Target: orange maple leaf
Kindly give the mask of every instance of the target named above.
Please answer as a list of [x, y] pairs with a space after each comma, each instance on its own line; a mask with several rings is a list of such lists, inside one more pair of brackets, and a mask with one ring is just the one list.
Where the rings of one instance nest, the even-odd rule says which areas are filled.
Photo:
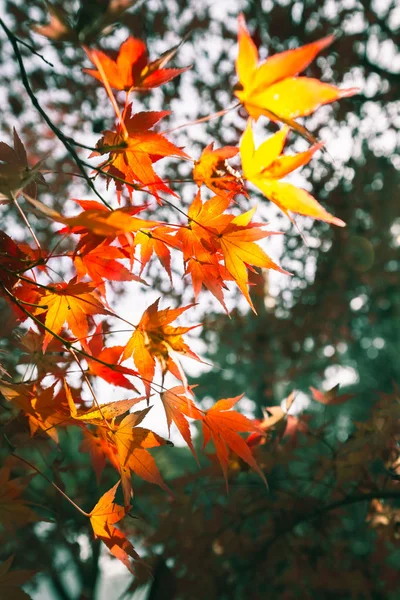
[[166, 138], [163, 134], [151, 131], [152, 127], [165, 116], [169, 115], [171, 111], [152, 111], [133, 114], [132, 109], [132, 104], [130, 104], [124, 114], [124, 128], [119, 123], [115, 131], [104, 131], [103, 136], [96, 145], [98, 152], [93, 152], [92, 156], [99, 154], [109, 154], [108, 160], [100, 166], [103, 171], [107, 171], [112, 179], [112, 175], [124, 180], [126, 184], [114, 180], [117, 189], [121, 190], [124, 184], [130, 193], [140, 184], [140, 189], [146, 189], [159, 200], [158, 191], [175, 194], [160, 178], [153, 169], [153, 163], [164, 157], [175, 157], [187, 159], [190, 157]]
[[21, 384], [15, 385], [0, 381], [0, 392], [8, 401], [21, 411], [27, 417], [29, 424], [31, 436], [34, 436], [39, 429], [45, 432], [54, 442], [58, 443], [58, 434], [56, 426], [66, 422], [68, 418], [68, 407], [62, 400], [54, 398], [54, 390], [55, 384], [47, 388], [42, 388], [34, 384]]
[[[118, 424], [118, 416], [144, 398], [139, 398], [131, 400], [123, 400], [104, 405], [100, 405], [100, 409], [95, 407], [85, 413], [77, 411], [77, 418], [82, 422], [84, 438], [80, 449], [90, 453], [92, 463], [98, 480], [104, 468], [107, 458], [120, 475], [125, 505], [128, 505], [133, 494], [131, 478], [131, 470], [146, 481], [158, 485], [170, 494], [173, 494], [163, 481], [154, 459], [146, 449], [166, 445], [173, 445], [169, 441], [149, 430], [138, 426], [152, 407], [126, 415]], [[89, 431], [85, 426], [85, 422], [96, 425], [96, 431]], [[72, 401], [70, 411], [74, 410]]]
[[240, 151], [244, 177], [258, 188], [269, 200], [275, 204], [293, 221], [288, 211], [307, 216], [340, 226], [345, 226], [344, 222], [327, 212], [310, 193], [287, 182], [279, 181], [284, 177], [296, 169], [308, 163], [316, 152], [321, 148], [322, 144], [316, 144], [306, 151], [293, 155], [281, 155], [288, 131], [288, 127], [285, 127], [272, 136], [268, 138], [256, 149], [254, 142], [250, 119], [241, 140]]
[[[62, 222], [68, 226], [72, 233], [77, 233], [81, 235], [91, 234], [97, 238], [97, 245], [103, 242], [104, 240], [111, 241], [117, 237], [121, 236], [137, 231], [143, 227], [151, 228], [159, 224], [157, 221], [148, 221], [145, 219], [140, 219], [134, 215], [144, 209], [144, 206], [134, 207], [118, 208], [114, 210], [110, 210], [100, 202], [93, 200], [75, 200], [84, 211], [73, 217], [62, 217]], [[78, 249], [83, 245], [78, 244]], [[66, 233], [62, 229], [60, 233]], [[93, 243], [91, 247], [96, 247]]]
[[239, 434], [239, 432], [263, 432], [254, 422], [238, 412], [230, 409], [243, 397], [243, 394], [234, 398], [220, 400], [210, 409], [206, 412], [202, 418], [202, 423], [204, 440], [203, 447], [204, 449], [212, 438], [214, 444], [217, 456], [222, 468], [227, 487], [228, 487], [228, 472], [227, 472], [229, 456], [228, 447], [234, 452], [260, 475], [266, 484], [265, 476], [257, 464], [249, 447], [246, 442]]
[[66, 381], [64, 381], [64, 386], [65, 396], [67, 400], [71, 416], [73, 419], [83, 423], [100, 424], [105, 421], [111, 421], [122, 415], [130, 410], [130, 408], [144, 399], [143, 397], [114, 401], [104, 404], [98, 405], [94, 405], [88, 410], [79, 410], [77, 409], [69, 387]]
[[265, 224], [259, 223], [250, 223], [252, 216], [255, 211], [255, 207], [249, 211], [232, 219], [230, 223], [224, 229], [220, 231], [217, 238], [222, 252], [226, 269], [230, 273], [245, 297], [254, 312], [256, 312], [250, 297], [248, 287], [248, 279], [247, 266], [249, 265], [276, 270], [285, 274], [290, 274], [280, 267], [254, 242], [275, 234], [278, 232], [263, 231], [259, 228]]
[[38, 301], [39, 308], [35, 309], [34, 315], [45, 315], [45, 319], [44, 323], [47, 329], [43, 341], [43, 352], [45, 351], [54, 334], [60, 334], [65, 322], [71, 330], [74, 336], [79, 339], [84, 343], [89, 331], [89, 327], [88, 318], [95, 314], [106, 314], [107, 311], [96, 295], [95, 290], [95, 285], [92, 283], [77, 283], [74, 279], [67, 283], [60, 283], [49, 286], [48, 287]]
[[130, 559], [138, 560], [139, 556], [129, 541], [121, 531], [113, 525], [118, 522], [129, 512], [131, 506], [120, 506], [114, 502], [116, 492], [120, 482], [118, 482], [102, 496], [90, 513], [90, 521], [96, 538], [99, 538], [107, 546], [111, 553], [127, 567], [130, 572], [134, 573], [133, 566]]
[[231, 195], [221, 195], [215, 196], [203, 203], [199, 190], [188, 210], [188, 226], [179, 228], [175, 237], [180, 243], [186, 268], [184, 273], [191, 275], [194, 294], [196, 301], [203, 285], [214, 295], [228, 313], [224, 300], [223, 289], [227, 289], [224, 282], [232, 277], [225, 267], [220, 262], [222, 257], [214, 243], [218, 231], [232, 221], [233, 216], [224, 214], [225, 209], [231, 204]]
[[43, 333], [34, 331], [33, 329], [29, 329], [21, 339], [18, 345], [23, 353], [20, 360], [21, 364], [34, 365], [37, 371], [39, 381], [50, 372], [54, 378], [63, 377], [68, 366], [73, 358], [65, 349], [61, 341], [56, 338], [52, 339], [48, 346], [45, 355], [42, 351], [43, 341]]
[[138, 426], [147, 414], [151, 407], [146, 408], [146, 409], [129, 414], [118, 424], [114, 423], [105, 432], [108, 441], [115, 446], [117, 453], [118, 469], [120, 473], [125, 504], [128, 504], [132, 494], [131, 471], [135, 472], [141, 478], [151, 483], [158, 485], [163, 489], [171, 494], [173, 493], [164, 482], [158, 469], [155, 461], [147, 449], [167, 444], [172, 446], [172, 444], [152, 431]]
[[[188, 263], [187, 272], [191, 274], [196, 295], [203, 283], [221, 303], [226, 310], [223, 298], [223, 281], [233, 278], [254, 311], [248, 290], [248, 281], [247, 266], [250, 265], [277, 270], [283, 273], [288, 274], [272, 261], [270, 257], [254, 242], [272, 235], [277, 232], [263, 231], [259, 228], [265, 224], [250, 222], [255, 209], [238, 216], [223, 213], [231, 201], [230, 196], [214, 196], [203, 204], [198, 192], [188, 212], [188, 226], [179, 229], [175, 237], [181, 241], [184, 260]], [[224, 264], [219, 263], [223, 260]]]
[[216, 256], [214, 262], [207, 262], [201, 261], [194, 257], [190, 258], [186, 261], [185, 275], [191, 275], [194, 297], [196, 301], [203, 285], [208, 289], [221, 304], [226, 312], [229, 313], [224, 300], [223, 290], [227, 288], [225, 281], [233, 279], [226, 267], [218, 262], [218, 257]]
[[260, 420], [254, 420], [261, 430], [265, 432], [262, 436], [260, 432], [254, 432], [249, 435], [246, 441], [250, 448], [267, 443], [270, 438], [264, 434], [274, 429], [279, 440], [288, 437], [293, 447], [296, 443], [296, 437], [299, 432], [307, 432], [308, 428], [307, 422], [310, 416], [308, 415], [301, 415], [298, 417], [288, 414], [291, 407], [295, 399], [295, 393], [293, 390], [285, 400], [284, 408], [282, 405], [268, 407], [263, 410], [264, 414], [264, 419]]
[[[134, 234], [142, 229], [147, 231], [161, 224], [157, 222], [139, 218], [134, 216], [148, 207], [144, 205], [134, 207], [130, 206], [113, 210], [109, 209], [99, 202], [91, 200], [75, 200], [84, 211], [75, 216], [66, 218], [61, 215], [57, 215], [54, 219], [67, 225], [59, 231], [60, 234], [75, 234], [80, 235], [80, 239], [76, 247], [73, 255], [79, 279], [88, 271], [95, 276], [98, 271], [105, 275], [107, 259], [110, 258], [110, 279], [114, 280], [118, 277], [135, 280], [146, 283], [132, 273], [128, 278], [130, 271], [115, 261], [117, 257], [130, 258], [130, 270], [135, 259], [135, 253]], [[101, 245], [108, 250], [102, 254], [97, 248]], [[118, 248], [109, 245], [116, 241], [122, 246]], [[86, 259], [84, 258], [93, 251], [93, 254]]]
[[157, 256], [167, 273], [172, 285], [171, 262], [171, 254], [168, 246], [177, 247], [176, 239], [170, 235], [171, 228], [162, 226], [150, 230], [141, 229], [135, 236], [134, 243], [135, 246], [140, 246], [140, 260], [141, 262], [140, 275], [154, 254]]
[[190, 428], [186, 418], [187, 417], [194, 419], [203, 419], [204, 412], [197, 408], [192, 399], [186, 397], [187, 389], [183, 386], [176, 386], [160, 394], [167, 420], [168, 429], [169, 435], [171, 424], [173, 421], [197, 460], [197, 456], [192, 443]]
[[215, 245], [213, 241], [218, 232], [232, 221], [233, 216], [224, 213], [231, 203], [231, 197], [226, 195], [217, 195], [203, 203], [199, 191], [196, 195], [188, 210], [188, 226], [180, 228], [177, 232], [176, 237], [181, 243], [184, 261], [194, 258], [200, 261], [213, 264], [215, 261]]
[[240, 14], [238, 38], [239, 50], [236, 62], [236, 69], [239, 83], [235, 90], [235, 94], [244, 106], [251, 117], [257, 119], [263, 114], [273, 121], [280, 121], [290, 126], [310, 141], [315, 142], [314, 137], [303, 127], [294, 121], [297, 117], [309, 115], [322, 105], [358, 93], [358, 88], [341, 89], [313, 78], [296, 76], [309, 65], [319, 52], [331, 44], [335, 36], [329, 36], [317, 41], [295, 49], [276, 54], [259, 64], [257, 48], [250, 36], [245, 23], [244, 16]]
[[212, 142], [203, 151], [199, 159], [194, 162], [193, 179], [199, 188], [203, 183], [212, 191], [217, 194], [221, 194], [225, 191], [233, 195], [241, 193], [247, 195], [244, 189], [243, 181], [239, 173], [232, 168], [227, 161], [237, 155], [239, 149], [234, 146], [228, 146], [214, 150]]
[[106, 438], [105, 430], [101, 427], [97, 427], [95, 431], [90, 430], [82, 427], [83, 439], [79, 447], [80, 452], [89, 452], [91, 462], [95, 472], [97, 483], [100, 483], [101, 476], [106, 464], [106, 459], [108, 459], [114, 468], [119, 471], [117, 452], [115, 446], [110, 444]]
[[73, 255], [73, 259], [77, 274], [77, 282], [81, 281], [85, 276], [89, 276], [93, 282], [102, 284], [104, 280], [111, 281], [133, 281], [144, 282], [140, 278], [129, 271], [119, 260], [127, 258], [121, 249], [114, 246], [110, 246], [108, 241], [100, 244], [89, 251], [84, 251]]
[[128, 342], [122, 356], [122, 361], [132, 356], [145, 387], [147, 396], [150, 395], [151, 384], [153, 380], [155, 371], [155, 358], [160, 363], [163, 375], [169, 370], [178, 379], [184, 380], [184, 374], [177, 359], [176, 354], [188, 356], [197, 360], [201, 360], [187, 345], [182, 339], [183, 335], [198, 326], [180, 327], [173, 327], [169, 324], [194, 305], [171, 309], [158, 310], [159, 299], [145, 310], [139, 322], [135, 331]]
[[98, 376], [111, 384], [128, 389], [137, 391], [134, 385], [127, 379], [126, 375], [134, 376], [138, 376], [138, 372], [118, 364], [118, 362], [124, 350], [124, 346], [119, 346], [103, 347], [102, 323], [98, 323], [95, 331], [87, 345], [87, 351], [93, 356], [93, 360], [88, 356], [85, 357], [88, 365], [89, 374]]
[[[164, 65], [172, 59], [181, 45], [179, 44], [164, 53], [156, 60], [149, 62], [146, 45], [142, 40], [130, 36], [126, 41], [122, 43], [115, 59], [110, 55], [101, 51], [93, 50], [87, 55], [94, 62], [90, 55], [95, 55], [111, 87], [118, 90], [124, 90], [128, 92], [133, 90], [144, 91], [157, 87], [171, 80], [191, 67], [175, 68], [164, 68]], [[104, 79], [97, 69], [83, 69], [83, 71], [101, 81]]]

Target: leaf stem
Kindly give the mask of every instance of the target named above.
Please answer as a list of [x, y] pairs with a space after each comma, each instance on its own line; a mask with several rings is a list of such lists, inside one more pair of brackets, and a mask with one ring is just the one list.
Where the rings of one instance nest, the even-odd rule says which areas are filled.
[[20, 206], [17, 200], [17, 199], [11, 191], [10, 195], [14, 204], [16, 207], [21, 216], [29, 231], [37, 247], [41, 254], [41, 248], [40, 243], [29, 222], [24, 212]]
[[97, 56], [96, 51], [92, 51], [87, 47], [84, 46], [84, 50], [89, 58], [94, 64], [98, 70], [105, 88], [107, 94], [109, 98], [114, 109], [115, 113], [120, 125], [123, 132], [124, 139], [127, 139], [129, 136], [125, 123], [123, 119], [114, 95], [102, 65], [100, 61]]
[[90, 514], [86, 512], [77, 505], [67, 494], [52, 481], [38, 468], [34, 465], [22, 457], [18, 455], [13, 452], [11, 455], [23, 462], [40, 475], [50, 484], [76, 509], [84, 516], [90, 518]]
[[75, 360], [78, 365], [81, 372], [90, 391], [97, 409], [98, 409], [100, 414], [108, 429], [112, 430], [110, 425], [104, 416], [101, 407], [100, 403], [99, 403], [96, 395], [92, 385], [76, 354], [75, 349], [69, 346], [68, 350]]
[[221, 110], [206, 116], [193, 121], [188, 122], [163, 132], [164, 134], [168, 134], [181, 129], [187, 127], [203, 123], [218, 118], [239, 107], [241, 104], [240, 102], [226, 109]]

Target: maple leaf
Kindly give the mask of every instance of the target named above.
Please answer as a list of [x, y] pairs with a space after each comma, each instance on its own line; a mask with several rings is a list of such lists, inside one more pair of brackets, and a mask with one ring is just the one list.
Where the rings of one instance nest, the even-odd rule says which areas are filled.
[[0, 280], [8, 289], [13, 288], [19, 279], [19, 275], [30, 269], [35, 262], [25, 251], [21, 244], [17, 244], [13, 239], [4, 232], [0, 230]]
[[[83, 429], [84, 437], [81, 446], [81, 450], [90, 453], [93, 466], [98, 480], [108, 458], [112, 465], [120, 474], [125, 505], [128, 505], [133, 494], [132, 490], [131, 471], [135, 472], [141, 478], [151, 483], [158, 485], [171, 494], [172, 493], [163, 481], [154, 459], [147, 449], [164, 445], [172, 445], [171, 443], [150, 430], [138, 426], [147, 414], [151, 407], [129, 414], [118, 424], [115, 419], [133, 405], [142, 400], [141, 397], [133, 400], [124, 400], [100, 406], [106, 419], [112, 416], [111, 422], [106, 422], [101, 417], [100, 411], [94, 407], [85, 414], [80, 412], [81, 422], [87, 421], [97, 425], [96, 432]], [[73, 403], [72, 399], [71, 410], [73, 410]]]
[[8, 200], [17, 195], [22, 191], [35, 198], [37, 191], [36, 181], [45, 184], [45, 180], [39, 171], [42, 161], [37, 162], [31, 169], [29, 166], [25, 149], [14, 127], [13, 132], [14, 148], [3, 142], [0, 142], [0, 204], [2, 199]]
[[33, 478], [32, 474], [25, 477], [10, 478], [10, 468], [4, 465], [0, 470], [0, 522], [7, 532], [14, 532], [15, 527], [19, 527], [42, 520], [44, 520], [35, 514], [24, 499], [20, 497], [28, 482]]
[[12, 294], [17, 303], [12, 301], [6, 293], [2, 294], [10, 304], [12, 309], [18, 320], [23, 321], [27, 319], [28, 317], [27, 313], [23, 311], [20, 307], [21, 306], [27, 310], [31, 307], [35, 307], [40, 297], [40, 293], [35, 281], [33, 279], [30, 283], [26, 278], [14, 286], [12, 290]]
[[110, 444], [106, 438], [106, 435], [101, 427], [99, 427], [94, 431], [84, 428], [82, 427], [83, 439], [79, 447], [80, 452], [89, 452], [91, 462], [95, 472], [97, 483], [99, 484], [101, 476], [106, 464], [106, 459], [109, 459], [114, 468], [118, 471], [119, 469], [117, 452], [115, 447]]
[[202, 203], [199, 190], [188, 210], [188, 227], [181, 227], [177, 232], [175, 237], [180, 243], [186, 267], [185, 274], [191, 275], [195, 300], [197, 298], [203, 285], [214, 295], [228, 313], [224, 300], [223, 289], [227, 289], [224, 281], [233, 278], [224, 266], [220, 262], [222, 257], [218, 253], [218, 248], [215, 244], [215, 239], [218, 231], [232, 221], [233, 215], [223, 215], [225, 209], [231, 204], [231, 196], [218, 195]]
[[130, 408], [144, 399], [142, 396], [134, 399], [127, 399], [118, 401], [114, 401], [106, 404], [95, 405], [90, 409], [86, 411], [78, 411], [74, 401], [68, 384], [64, 381], [64, 387], [67, 400], [71, 415], [73, 419], [81, 422], [93, 424], [99, 424], [104, 421], [110, 421], [125, 413], [130, 410]]
[[197, 360], [201, 360], [187, 345], [182, 339], [183, 335], [198, 326], [180, 327], [173, 327], [168, 324], [194, 305], [171, 309], [158, 310], [159, 298], [154, 303], [145, 310], [133, 334], [125, 347], [122, 357], [122, 361], [132, 356], [144, 384], [147, 396], [150, 395], [151, 384], [153, 380], [155, 371], [155, 358], [160, 363], [163, 375], [169, 370], [176, 377], [182, 380], [184, 375], [174, 353], [185, 355]]
[[187, 260], [186, 264], [185, 275], [190, 274], [192, 281], [194, 296], [196, 301], [203, 285], [208, 289], [221, 304], [226, 312], [229, 313], [224, 300], [223, 290], [228, 289], [225, 283], [226, 280], [234, 280], [224, 265], [220, 264], [216, 258], [214, 262], [202, 262], [194, 257]]
[[273, 406], [266, 409], [265, 417], [261, 424], [261, 428], [265, 430], [276, 426], [278, 423], [287, 418], [288, 413], [295, 399], [295, 393], [291, 392], [285, 400], [285, 407], [279, 406]]
[[154, 459], [147, 449], [167, 444], [168, 445], [173, 445], [152, 431], [138, 426], [147, 414], [151, 407], [146, 408], [146, 409], [129, 414], [118, 424], [114, 424], [110, 429], [106, 430], [107, 439], [116, 447], [118, 458], [118, 469], [120, 473], [125, 504], [129, 504], [129, 500], [132, 495], [131, 471], [135, 472], [141, 478], [151, 483], [158, 485], [163, 489], [171, 494], [172, 492], [164, 482], [161, 476]]
[[64, 375], [65, 369], [73, 359], [70, 354], [65, 352], [65, 348], [59, 339], [53, 338], [50, 342], [44, 355], [42, 351], [43, 341], [43, 333], [29, 329], [26, 333], [20, 340], [19, 345], [23, 353], [21, 360], [21, 364], [29, 364], [34, 365], [37, 370], [39, 379], [42, 379], [47, 373], [51, 372], [52, 376], [56, 378]]
[[243, 394], [234, 398], [220, 400], [210, 409], [206, 412], [202, 418], [202, 423], [204, 440], [203, 447], [204, 449], [211, 439], [213, 441], [218, 459], [222, 468], [227, 487], [228, 489], [228, 475], [227, 471], [229, 456], [228, 447], [234, 452], [260, 475], [266, 484], [265, 476], [257, 464], [249, 447], [246, 442], [239, 434], [239, 432], [250, 432], [254, 431], [258, 432], [262, 431], [254, 422], [238, 412], [230, 409], [245, 395]]
[[58, 434], [55, 427], [64, 422], [68, 416], [68, 407], [61, 402], [56, 401], [54, 395], [54, 388], [55, 384], [47, 388], [41, 388], [35, 384], [10, 384], [3, 381], [0, 384], [0, 391], [2, 395], [28, 418], [31, 436], [33, 436], [39, 429], [46, 433], [56, 443], [58, 443]]
[[96, 40], [100, 36], [109, 32], [111, 24], [119, 19], [122, 15], [129, 7], [133, 6], [136, 0], [111, 0], [106, 2], [86, 3], [81, 4], [77, 15], [70, 15], [61, 5], [52, 3], [47, 0], [46, 5], [49, 12], [50, 20], [49, 24], [43, 25], [35, 23], [31, 28], [37, 33], [46, 37], [56, 43], [61, 42], [69, 42], [78, 46], [84, 43], [90, 43]]
[[117, 209], [111, 211], [100, 202], [89, 200], [77, 200], [77, 202], [84, 210], [76, 216], [67, 218], [61, 216], [58, 220], [68, 225], [68, 230], [63, 229], [58, 233], [64, 233], [67, 231], [81, 235], [84, 239], [78, 244], [77, 250], [86, 246], [91, 250], [105, 241], [110, 242], [119, 236], [125, 236], [129, 240], [129, 234], [143, 228], [151, 228], [159, 224], [158, 222], [141, 219], [133, 215], [143, 210], [145, 206], [135, 207], [129, 207]]
[[170, 228], [166, 227], [157, 227], [151, 231], [142, 229], [135, 235], [134, 246], [140, 246], [140, 260], [141, 262], [140, 275], [154, 254], [158, 257], [169, 277], [172, 285], [171, 262], [171, 255], [168, 245], [176, 246], [175, 238], [169, 235]]
[[45, 325], [48, 329], [44, 335], [43, 344], [43, 352], [45, 351], [54, 334], [59, 334], [66, 322], [75, 337], [84, 341], [88, 334], [89, 328], [88, 317], [95, 314], [106, 314], [106, 310], [95, 293], [95, 285], [92, 283], [77, 283], [74, 279], [67, 283], [60, 283], [49, 286], [48, 287], [38, 301], [39, 308], [35, 309], [34, 314], [39, 315], [45, 314]]
[[259, 228], [265, 224], [259, 223], [250, 223], [252, 216], [256, 208], [234, 218], [218, 235], [218, 240], [223, 254], [225, 266], [228, 271], [232, 276], [254, 312], [256, 312], [250, 297], [248, 289], [248, 282], [247, 265], [261, 267], [276, 270], [284, 274], [290, 274], [275, 263], [254, 241], [263, 239], [278, 232], [263, 231]]
[[[101, 165], [102, 170], [125, 180], [128, 191], [131, 193], [135, 186], [135, 182], [141, 183], [140, 188], [146, 189], [159, 200], [158, 191], [175, 194], [160, 178], [153, 169], [153, 163], [164, 157], [175, 157], [189, 159], [188, 155], [170, 141], [162, 134], [151, 131], [152, 127], [165, 116], [169, 115], [171, 111], [154, 111], [133, 113], [131, 103], [125, 112], [124, 119], [124, 130], [119, 123], [115, 131], [105, 131], [103, 136], [96, 145], [98, 152], [91, 155], [109, 153], [109, 159]], [[121, 184], [115, 180], [116, 188], [121, 190]]]
[[99, 538], [107, 546], [111, 553], [127, 567], [130, 572], [134, 573], [133, 567], [130, 559], [138, 560], [139, 556], [129, 541], [120, 530], [113, 525], [118, 522], [129, 512], [131, 506], [126, 506], [122, 507], [114, 502], [116, 492], [120, 482], [118, 482], [102, 496], [90, 513], [90, 521], [96, 538]]
[[312, 393], [313, 398], [318, 402], [324, 405], [339, 405], [355, 397], [355, 394], [339, 394], [340, 383], [330, 389], [324, 392], [320, 391], [313, 387], [309, 388]]
[[[250, 298], [248, 290], [248, 282], [247, 265], [274, 269], [286, 274], [288, 273], [274, 263], [270, 257], [254, 242], [272, 235], [277, 232], [263, 231], [259, 228], [265, 224], [250, 222], [255, 208], [237, 217], [231, 214], [223, 214], [231, 201], [230, 196], [214, 196], [203, 204], [198, 192], [188, 211], [188, 227], [182, 227], [177, 231], [176, 238], [181, 241], [184, 260], [189, 263], [187, 270], [192, 276], [196, 295], [203, 283], [221, 303], [226, 310], [223, 297], [224, 280], [233, 279], [243, 293], [253, 310], [255, 310]], [[222, 259], [224, 264], [219, 264]], [[190, 260], [195, 259], [196, 263]]]
[[239, 149], [234, 146], [228, 146], [214, 150], [212, 142], [203, 151], [199, 159], [194, 162], [193, 179], [199, 188], [203, 183], [212, 191], [217, 194], [221, 194], [225, 191], [234, 195], [241, 193], [247, 196], [242, 179], [239, 173], [232, 168], [227, 161], [237, 155]]
[[204, 414], [201, 410], [196, 407], [193, 401], [185, 395], [187, 391], [184, 386], [176, 386], [160, 394], [166, 415], [169, 435], [170, 431], [171, 423], [174, 422], [182, 436], [197, 460], [197, 456], [192, 442], [190, 428], [186, 418], [187, 417], [194, 419], [202, 419]]
[[[92, 54], [94, 54], [102, 69], [111, 87], [118, 90], [124, 90], [128, 92], [133, 90], [144, 91], [157, 87], [169, 81], [191, 67], [165, 69], [164, 65], [172, 59], [181, 45], [179, 44], [164, 53], [156, 60], [149, 62], [146, 45], [142, 40], [130, 36], [126, 41], [122, 43], [114, 60], [109, 54], [93, 49], [88, 55], [93, 63]], [[102, 74], [96, 69], [83, 69], [83, 71], [103, 82]]]
[[341, 98], [351, 96], [359, 92], [358, 88], [341, 89], [313, 78], [303, 77], [297, 77], [312, 61], [318, 53], [333, 42], [335, 36], [329, 36], [304, 46], [273, 55], [260, 64], [258, 62], [258, 51], [246, 27], [244, 16], [240, 14], [238, 37], [239, 50], [236, 62], [236, 69], [239, 82], [234, 93], [246, 109], [250, 116], [257, 120], [263, 114], [273, 121], [281, 121], [294, 129], [309, 141], [315, 143], [315, 138], [303, 127], [294, 120], [298, 117], [306, 116], [312, 113], [323, 104], [331, 103]]
[[118, 362], [124, 350], [124, 346], [103, 347], [102, 332], [102, 323], [98, 323], [95, 331], [87, 345], [88, 352], [93, 355], [94, 359], [92, 359], [88, 356], [85, 357], [88, 365], [89, 373], [100, 377], [109, 383], [117, 386], [136, 391], [135, 386], [127, 379], [126, 375], [134, 376], [138, 376], [138, 372], [118, 364]]
[[200, 261], [213, 264], [215, 261], [215, 245], [213, 241], [218, 232], [231, 222], [234, 216], [223, 214], [231, 203], [231, 197], [224, 195], [219, 195], [215, 196], [203, 203], [199, 191], [196, 195], [188, 210], [188, 225], [179, 229], [176, 234], [176, 238], [181, 242], [183, 257], [186, 262], [191, 258], [195, 258]]
[[77, 272], [77, 282], [81, 281], [87, 274], [94, 283], [101, 283], [105, 280], [110, 281], [136, 281], [144, 283], [140, 278], [132, 273], [122, 264], [117, 259], [125, 259], [126, 257], [122, 250], [114, 246], [110, 246], [108, 242], [104, 242], [87, 252], [83, 252], [79, 254], [74, 254], [73, 258], [75, 267]]
[[47, 6], [50, 18], [50, 23], [46, 25], [33, 24], [32, 29], [37, 33], [57, 42], [68, 41], [78, 42], [77, 37], [69, 22], [68, 13], [61, 7], [47, 1]]
[[340, 226], [345, 226], [344, 222], [327, 212], [310, 193], [289, 183], [280, 181], [284, 177], [296, 169], [308, 163], [316, 151], [321, 148], [321, 144], [317, 144], [306, 151], [293, 155], [281, 155], [288, 131], [286, 127], [267, 139], [256, 150], [254, 142], [250, 119], [241, 140], [240, 151], [244, 177], [258, 188], [269, 200], [275, 204], [293, 221], [288, 211], [307, 216]]
[[36, 574], [36, 571], [32, 570], [10, 570], [14, 559], [13, 554], [0, 564], [0, 595], [4, 598], [9, 598], [15, 600], [29, 600], [31, 597], [24, 591], [19, 587], [24, 584]]
[[[247, 439], [247, 444], [251, 447], [258, 445], [264, 441], [265, 441], [265, 432], [267, 432], [278, 425], [280, 437], [283, 437], [286, 433], [288, 428], [289, 422], [292, 429], [292, 433], [289, 432], [288, 435], [295, 435], [294, 428], [294, 423], [291, 417], [288, 413], [295, 399], [295, 393], [291, 392], [285, 400], [285, 407], [279, 406], [271, 406], [264, 409], [264, 420], [255, 420], [255, 422], [259, 428], [259, 432], [254, 432], [249, 435]], [[264, 435], [260, 433], [264, 431]]]

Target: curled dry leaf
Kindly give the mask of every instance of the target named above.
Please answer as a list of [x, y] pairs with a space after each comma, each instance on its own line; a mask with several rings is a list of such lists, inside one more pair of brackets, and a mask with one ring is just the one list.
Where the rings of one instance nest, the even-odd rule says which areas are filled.
[[320, 391], [313, 387], [309, 388], [312, 393], [313, 399], [322, 404], [327, 405], [339, 405], [355, 397], [355, 394], [339, 394], [340, 383], [330, 389], [326, 391]]

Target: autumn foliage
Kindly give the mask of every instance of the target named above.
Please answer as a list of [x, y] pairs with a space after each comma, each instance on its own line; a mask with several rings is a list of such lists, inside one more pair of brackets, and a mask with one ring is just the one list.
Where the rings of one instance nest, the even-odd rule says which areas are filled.
[[[99, 49], [94, 40], [79, 40], [63, 13], [51, 8], [51, 25], [37, 27], [38, 32], [55, 41], [68, 41], [82, 46], [82, 68], [88, 79], [94, 78], [116, 114], [92, 149], [79, 148], [78, 161], [90, 160], [91, 171], [112, 190], [112, 204], [88, 188], [91, 198], [74, 198], [69, 212], [58, 212], [40, 199], [45, 183], [45, 156], [35, 164], [27, 154], [16, 129], [12, 145], [0, 142], [0, 201], [13, 207], [13, 216], [25, 230], [23, 244], [6, 231], [0, 231], [0, 294], [12, 311], [15, 326], [23, 326], [25, 333], [18, 342], [24, 353], [28, 376], [18, 380], [3, 373], [0, 390], [9, 413], [9, 423], [17, 423], [9, 440], [9, 462], [0, 471], [0, 517], [7, 515], [3, 526], [14, 529], [38, 519], [34, 509], [23, 502], [23, 491], [32, 478], [44, 476], [41, 468], [29, 459], [29, 446], [37, 437], [57, 446], [60, 432], [74, 428], [81, 432], [81, 450], [90, 454], [94, 474], [99, 482], [106, 463], [115, 469], [115, 485], [97, 498], [88, 498], [84, 509], [55, 481], [48, 479], [64, 503], [68, 502], [87, 519], [87, 528], [134, 574], [139, 555], [118, 524], [135, 507], [135, 482], [140, 478], [161, 488], [170, 503], [175, 491], [165, 483], [151, 450], [172, 443], [141, 424], [151, 410], [165, 414], [168, 431], [175, 426], [197, 461], [192, 426], [198, 424], [203, 436], [203, 448], [220, 465], [227, 489], [234, 456], [259, 475], [269, 493], [266, 469], [256, 461], [259, 447], [267, 447], [273, 431], [294, 440], [299, 431], [307, 432], [307, 424], [287, 414], [295, 396], [288, 397], [285, 408], [269, 407], [262, 422], [246, 417], [240, 411], [240, 401], [246, 390], [238, 390], [238, 397], [221, 399], [205, 411], [196, 400], [196, 389], [187, 379], [181, 357], [202, 361], [191, 347], [190, 332], [200, 326], [192, 315], [209, 292], [229, 315], [226, 295], [237, 289], [254, 312], [251, 278], [256, 269], [271, 269], [291, 277], [267, 251], [269, 236], [282, 235], [257, 218], [252, 193], [255, 187], [294, 223], [297, 214], [341, 227], [346, 225], [330, 206], [326, 210], [311, 193], [284, 179], [294, 171], [311, 162], [323, 146], [297, 118], [310, 115], [321, 106], [358, 93], [355, 88], [343, 89], [300, 74], [335, 39], [331, 36], [270, 57], [261, 63], [243, 16], [239, 16], [236, 68], [237, 82], [232, 91], [236, 109], [246, 110], [249, 118], [235, 146], [217, 147], [211, 139], [200, 155], [192, 157], [178, 142], [166, 123], [171, 110], [139, 111], [141, 96], [183, 74], [190, 66], [170, 67], [179, 60], [180, 44], [156, 58], [143, 41], [129, 36], [114, 53]], [[110, 283], [130, 284], [129, 293], [135, 303], [135, 286], [152, 286], [146, 275], [149, 263], [156, 263], [173, 285], [176, 274], [171, 265], [179, 265], [181, 276], [190, 281], [193, 304], [171, 307], [164, 297], [149, 304], [137, 322], [129, 322], [119, 314]], [[191, 201], [181, 199], [179, 181], [163, 178], [158, 163], [164, 159], [193, 163]], [[129, 399], [98, 398], [92, 382], [100, 379], [131, 394]], [[54, 247], [43, 247], [30, 222], [31, 213], [54, 230]], [[255, 145], [253, 128], [259, 118], [274, 122], [277, 131]], [[323, 404], [339, 404], [349, 398], [332, 391], [311, 390], [315, 400]], [[297, 154], [284, 153], [287, 137], [301, 135], [309, 146]], [[12, 557], [0, 567], [0, 585], [11, 595], [15, 584], [9, 572]], [[126, 343], [112, 344], [108, 336], [123, 327]], [[167, 206], [176, 217], [167, 221], [160, 211]], [[58, 260], [63, 259], [65, 278], [57, 275]], [[21, 573], [18, 580], [22, 584], [31, 574]], [[104, 27], [119, 15], [108, 15]], [[164, 383], [176, 378], [175, 386]]]

